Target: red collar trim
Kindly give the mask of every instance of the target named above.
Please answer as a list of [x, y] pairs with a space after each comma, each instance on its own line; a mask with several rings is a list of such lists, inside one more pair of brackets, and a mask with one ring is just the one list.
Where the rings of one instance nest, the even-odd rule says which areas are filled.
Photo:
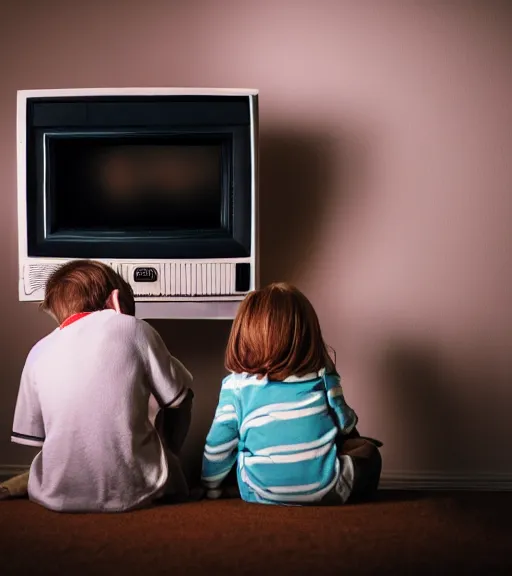
[[70, 316], [65, 320], [64, 320], [60, 326], [60, 329], [62, 329], [77, 321], [82, 318], [92, 313], [90, 312], [83, 312], [79, 313], [76, 313]]

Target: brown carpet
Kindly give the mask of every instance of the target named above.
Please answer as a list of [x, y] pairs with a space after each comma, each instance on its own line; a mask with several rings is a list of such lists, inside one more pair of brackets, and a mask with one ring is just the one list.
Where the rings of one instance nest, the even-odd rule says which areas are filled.
[[95, 574], [152, 576], [156, 574], [257, 574], [265, 576], [276, 574], [400, 574], [417, 576], [427, 574], [512, 574], [512, 493], [467, 493], [431, 494], [382, 492], [377, 502], [343, 507], [304, 508], [252, 505], [236, 500], [171, 505], [121, 515], [68, 515], [53, 513], [25, 500], [0, 502], [0, 572], [1, 576], [52, 574], [67, 575]]

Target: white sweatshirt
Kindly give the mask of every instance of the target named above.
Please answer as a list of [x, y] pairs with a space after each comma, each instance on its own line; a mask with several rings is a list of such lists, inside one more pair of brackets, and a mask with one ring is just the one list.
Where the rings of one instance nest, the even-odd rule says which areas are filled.
[[144, 506], [164, 492], [168, 478], [168, 465], [162, 443], [153, 425], [154, 414], [150, 415], [150, 399], [155, 399], [161, 408], [178, 406], [187, 395], [193, 377], [180, 362], [171, 356], [158, 333], [147, 322], [109, 310], [93, 313], [63, 328], [58, 328], [36, 344], [28, 355], [22, 375], [15, 413], [11, 440], [17, 443], [43, 447], [30, 466], [29, 495], [31, 499], [52, 510], [76, 512], [124, 511]]

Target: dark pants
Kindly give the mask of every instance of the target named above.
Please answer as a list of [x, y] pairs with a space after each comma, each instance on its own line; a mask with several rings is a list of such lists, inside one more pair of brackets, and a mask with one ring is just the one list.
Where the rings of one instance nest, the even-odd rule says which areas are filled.
[[353, 503], [370, 500], [374, 498], [378, 489], [382, 467], [382, 460], [380, 452], [377, 445], [370, 439], [357, 437], [347, 439], [342, 443], [340, 453], [342, 455], [348, 455], [352, 460], [354, 467], [354, 481], [353, 488], [347, 503]]
[[190, 427], [194, 393], [190, 390], [184, 401], [176, 408], [161, 409], [158, 413], [155, 419], [155, 427], [163, 443], [166, 453], [169, 470], [169, 479], [163, 495], [165, 497], [175, 498], [179, 500], [188, 497], [189, 493], [188, 483], [183, 472], [179, 455]]
[[181, 450], [189, 430], [191, 422], [192, 407], [194, 395], [190, 389], [187, 396], [182, 402], [179, 407], [173, 408], [161, 409], [158, 413], [155, 420], [155, 427], [161, 438], [166, 449], [178, 456]]

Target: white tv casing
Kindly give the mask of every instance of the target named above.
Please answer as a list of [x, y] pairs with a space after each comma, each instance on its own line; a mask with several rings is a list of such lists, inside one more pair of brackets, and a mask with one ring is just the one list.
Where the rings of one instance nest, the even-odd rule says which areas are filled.
[[[170, 88], [102, 88], [90, 89], [21, 90], [17, 94], [17, 177], [18, 223], [19, 301], [41, 302], [44, 297], [44, 286], [49, 276], [58, 266], [75, 259], [71, 253], [68, 258], [42, 258], [29, 256], [27, 244], [27, 196], [26, 163], [27, 102], [31, 98], [87, 97], [110, 96], [171, 96], [176, 95], [197, 96], [245, 96], [249, 99], [250, 115], [251, 194], [251, 253], [249, 258], [175, 259], [97, 259], [106, 263], [119, 273], [133, 287], [136, 304], [136, 315], [141, 318], [184, 319], [233, 319], [240, 303], [248, 292], [236, 292], [235, 273], [237, 263], [248, 263], [250, 267], [250, 292], [259, 286], [258, 205], [258, 90], [246, 89]], [[158, 272], [157, 282], [133, 282], [133, 270], [138, 267], [154, 267]]]

